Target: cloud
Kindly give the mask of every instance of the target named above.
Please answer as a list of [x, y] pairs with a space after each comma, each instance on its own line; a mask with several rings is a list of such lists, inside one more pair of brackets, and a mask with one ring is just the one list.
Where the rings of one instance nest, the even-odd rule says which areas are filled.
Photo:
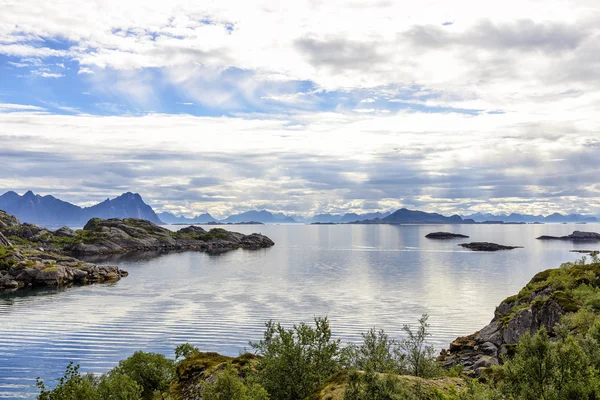
[[[5, 167], [0, 188], [22, 191], [32, 189], [44, 193], [65, 194], [69, 200], [82, 204], [100, 200], [127, 190], [137, 191], [158, 208], [173, 207], [192, 213], [210, 211], [218, 215], [225, 215], [236, 210], [267, 206], [272, 210], [289, 210], [306, 215], [333, 210], [382, 210], [405, 205], [449, 213], [496, 209], [541, 213], [560, 211], [600, 212], [600, 191], [596, 179], [594, 133], [568, 132], [560, 136], [547, 136], [539, 133], [554, 127], [554, 121], [518, 128], [522, 122], [513, 118], [509, 123], [498, 123], [497, 115], [432, 114], [408, 112], [391, 114], [301, 113], [274, 118], [210, 117], [156, 114], [134, 117], [108, 117], [57, 115], [39, 115], [31, 112], [0, 114], [0, 138], [3, 144], [0, 160]], [[289, 133], [287, 127], [296, 121], [302, 126]], [[573, 201], [578, 192], [585, 203]]]
[[[488, 2], [431, 0], [426, 7], [410, 7], [403, 1], [362, 2], [341, 0], [279, 3], [267, 0], [254, 3], [225, 0], [216, 3], [115, 1], [41, 3], [34, 8], [7, 0], [0, 15], [0, 53], [3, 78], [0, 93], [0, 136], [4, 148], [0, 160], [12, 163], [0, 178], [0, 188], [60, 190], [71, 199], [87, 203], [127, 187], [142, 192], [156, 204], [205, 211], [207, 203], [217, 213], [261, 205], [302, 212], [416, 205], [439, 211], [494, 208], [520, 211], [524, 206], [538, 212], [572, 209], [600, 212], [599, 187], [594, 180], [600, 109], [600, 5], [590, 0], [547, 0]], [[91, 115], [55, 115], [51, 113], [85, 113]]]

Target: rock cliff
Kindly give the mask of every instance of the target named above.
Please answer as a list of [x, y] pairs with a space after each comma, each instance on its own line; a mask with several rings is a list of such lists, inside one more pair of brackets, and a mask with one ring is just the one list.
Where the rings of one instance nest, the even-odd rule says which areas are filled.
[[534, 334], [543, 326], [552, 338], [555, 334], [556, 327], [563, 316], [576, 312], [586, 303], [576, 295], [578, 288], [583, 285], [600, 288], [600, 264], [577, 265], [544, 271], [535, 275], [531, 280], [517, 295], [507, 298], [496, 308], [494, 317], [490, 323], [478, 332], [465, 337], [460, 337], [450, 344], [450, 349], [442, 351], [439, 360], [447, 367], [461, 365], [465, 367], [465, 372], [470, 375], [479, 375], [488, 367], [503, 363], [503, 358], [509, 355], [524, 334]]

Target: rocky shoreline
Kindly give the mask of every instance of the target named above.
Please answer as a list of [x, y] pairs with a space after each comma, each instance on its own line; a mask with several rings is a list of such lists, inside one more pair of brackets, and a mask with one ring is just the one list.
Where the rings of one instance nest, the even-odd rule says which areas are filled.
[[253, 250], [271, 247], [275, 243], [266, 236], [257, 233], [246, 235], [217, 228], [207, 231], [200, 227], [192, 226], [173, 232], [145, 220], [133, 219], [91, 219], [82, 230], [74, 231], [66, 227], [53, 231], [32, 224], [22, 223], [15, 217], [0, 210], [0, 289], [14, 289], [37, 286], [60, 286], [74, 283], [79, 284], [114, 281], [126, 276], [127, 272], [115, 266], [101, 266], [78, 259], [84, 256], [93, 256], [155, 251], [195, 250], [200, 251], [227, 251], [241, 248]]
[[561, 287], [556, 285], [557, 277], [559, 273], [577, 285], [600, 286], [600, 264], [575, 264], [567, 270], [555, 269], [543, 271], [535, 275], [530, 281], [519, 293], [504, 300], [496, 309], [492, 321], [481, 330], [468, 336], [458, 338], [451, 343], [449, 349], [442, 351], [438, 359], [447, 368], [459, 365], [464, 367], [464, 374], [472, 376], [480, 376], [490, 367], [501, 364], [506, 357], [512, 354], [521, 337], [526, 334], [534, 334], [543, 326], [551, 337], [555, 337], [557, 324], [563, 316], [578, 311], [583, 305]]

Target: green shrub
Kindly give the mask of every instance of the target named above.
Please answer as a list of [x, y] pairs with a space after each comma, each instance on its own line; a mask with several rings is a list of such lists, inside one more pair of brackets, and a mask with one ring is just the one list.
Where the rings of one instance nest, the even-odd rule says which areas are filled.
[[161, 393], [168, 390], [169, 386], [175, 375], [175, 362], [158, 353], [146, 353], [141, 351], [137, 351], [130, 357], [119, 362], [119, 365], [112, 371], [115, 373], [129, 376], [134, 381], [142, 388], [142, 399], [147, 400], [151, 400], [156, 393]]
[[304, 323], [294, 325], [292, 329], [287, 329], [271, 321], [266, 324], [266, 329], [263, 340], [250, 344], [256, 351], [257, 355], [261, 357], [256, 364], [256, 376], [258, 383], [262, 385], [273, 399], [282, 400], [296, 400], [305, 398], [339, 370], [340, 345], [339, 340], [332, 340], [328, 318], [315, 318], [315, 328]]
[[228, 364], [224, 370], [218, 373], [213, 384], [203, 383], [203, 400], [267, 400], [270, 398], [266, 390], [259, 385], [255, 383], [246, 384], [243, 379], [239, 377], [238, 372], [235, 368]]

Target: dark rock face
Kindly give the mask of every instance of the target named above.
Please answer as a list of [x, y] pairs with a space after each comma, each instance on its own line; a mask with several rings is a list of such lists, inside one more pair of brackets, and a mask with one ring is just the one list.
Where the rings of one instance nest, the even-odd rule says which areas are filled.
[[572, 234], [565, 236], [558, 237], [554, 236], [550, 236], [544, 235], [537, 238], [539, 240], [565, 240], [579, 242], [593, 242], [600, 241], [600, 233], [590, 232], [574, 231]]
[[439, 239], [444, 240], [448, 239], [461, 238], [468, 238], [470, 237], [466, 235], [447, 232], [432, 232], [434, 233], [430, 233], [425, 236], [426, 238], [435, 239]]
[[470, 249], [474, 251], [486, 251], [490, 252], [493, 251], [506, 250], [510, 250], [519, 248], [523, 248], [520, 246], [506, 246], [493, 243], [485, 242], [473, 242], [471, 243], [464, 243], [459, 245], [459, 246]]

